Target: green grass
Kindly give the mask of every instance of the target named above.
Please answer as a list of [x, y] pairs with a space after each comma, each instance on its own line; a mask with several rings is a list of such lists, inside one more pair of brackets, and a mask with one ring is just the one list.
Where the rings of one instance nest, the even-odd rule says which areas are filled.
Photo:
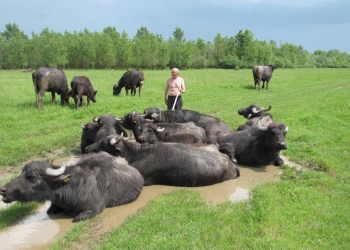
[[[234, 204], [226, 202], [217, 206], [207, 205], [196, 192], [181, 190], [155, 199], [144, 209], [134, 216], [130, 217], [124, 224], [98, 239], [84, 240], [84, 244], [89, 248], [110, 249], [233, 249], [346, 249], [350, 243], [350, 194], [350, 172], [348, 167], [350, 138], [348, 133], [350, 118], [350, 69], [278, 69], [274, 73], [268, 90], [254, 90], [251, 70], [237, 70], [206, 69], [202, 70], [181, 70], [179, 75], [185, 79], [187, 93], [183, 94], [184, 108], [219, 117], [235, 129], [246, 120], [237, 114], [237, 110], [254, 103], [267, 107], [270, 103], [275, 121], [285, 123], [289, 128], [286, 138], [288, 150], [282, 152], [290, 159], [306, 167], [308, 171], [299, 171], [285, 167], [281, 182], [263, 184], [253, 190], [253, 196], [250, 201]], [[81, 133], [80, 123], [90, 122], [95, 115], [112, 114], [119, 117], [133, 110], [143, 112], [144, 108], [152, 106], [164, 107], [163, 98], [166, 79], [170, 76], [170, 70], [160, 71], [145, 70], [146, 81], [140, 97], [126, 97], [124, 89], [118, 97], [112, 97], [112, 88], [124, 71], [96, 70], [81, 71], [75, 70], [65, 70], [68, 80], [77, 75], [87, 75], [97, 91], [97, 102], [75, 111], [72, 99], [70, 106], [51, 105], [51, 94], [45, 94], [43, 108], [40, 112], [36, 109], [34, 91], [30, 74], [17, 71], [0, 71], [0, 109], [2, 116], [0, 123], [0, 169], [10, 165], [16, 166], [30, 158], [53, 156], [49, 153], [61, 148], [66, 148], [66, 154], [79, 152], [79, 144]], [[71, 235], [76, 235], [63, 244], [56, 244], [64, 249], [79, 248], [79, 243], [85, 233], [83, 228], [75, 226]], [[5, 211], [14, 209], [10, 207], [0, 211], [0, 219], [5, 215]], [[93, 227], [93, 220], [85, 222]]]

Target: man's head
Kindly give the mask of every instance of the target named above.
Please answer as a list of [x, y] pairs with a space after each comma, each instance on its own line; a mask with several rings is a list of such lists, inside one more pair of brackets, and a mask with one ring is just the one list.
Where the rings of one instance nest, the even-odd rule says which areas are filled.
[[175, 68], [173, 68], [172, 71], [172, 76], [175, 80], [178, 76], [179, 74], [179, 69]]

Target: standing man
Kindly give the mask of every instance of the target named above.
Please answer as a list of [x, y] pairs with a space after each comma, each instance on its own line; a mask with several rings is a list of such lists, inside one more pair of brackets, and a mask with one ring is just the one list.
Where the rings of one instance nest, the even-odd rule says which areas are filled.
[[168, 110], [172, 110], [174, 106], [175, 111], [176, 110], [181, 110], [182, 108], [182, 98], [181, 93], [185, 93], [186, 92], [185, 85], [183, 78], [179, 77], [179, 71], [177, 68], [173, 68], [172, 71], [172, 77], [167, 80], [166, 88], [165, 89], [165, 93], [164, 97], [165, 103], [168, 107]]

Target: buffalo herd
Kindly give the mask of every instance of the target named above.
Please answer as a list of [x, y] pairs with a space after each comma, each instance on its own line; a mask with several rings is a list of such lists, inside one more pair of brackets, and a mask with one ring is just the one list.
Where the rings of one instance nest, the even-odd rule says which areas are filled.
[[[192, 110], [165, 110], [155, 107], [144, 108], [143, 112], [132, 111], [119, 118], [111, 113], [92, 118], [91, 122], [81, 125], [82, 131], [80, 141], [81, 156], [79, 160], [56, 166], [44, 161], [33, 161], [26, 164], [20, 175], [0, 188], [0, 192], [3, 202], [10, 203], [14, 201], [25, 202], [35, 201], [40, 202], [51, 201], [51, 205], [47, 212], [52, 213], [63, 211], [74, 218], [73, 222], [84, 220], [95, 216], [105, 208], [130, 203], [137, 199], [144, 186], [155, 185], [166, 185], [186, 187], [194, 187], [211, 185], [238, 178], [241, 174], [237, 164], [252, 167], [263, 167], [270, 164], [278, 166], [284, 164], [279, 152], [288, 148], [285, 139], [288, 128], [285, 124], [275, 121], [269, 112], [272, 107], [264, 108], [252, 103], [249, 107], [238, 109], [238, 114], [248, 119], [235, 130], [219, 118]], [[38, 110], [42, 105], [41, 99], [45, 91], [52, 92], [52, 101], [55, 101], [55, 93], [61, 95], [62, 104], [67, 103], [70, 96], [74, 97], [76, 110], [82, 104], [82, 95], [86, 95], [89, 104], [90, 100], [96, 102], [96, 93], [89, 79], [84, 76], [75, 76], [71, 83], [71, 91], [67, 86], [67, 79], [60, 69], [41, 67], [32, 74], [37, 97]], [[121, 88], [131, 89], [134, 96], [136, 89], [127, 85], [126, 80], [135, 74], [137, 79], [133, 84], [140, 89], [145, 79], [143, 73], [138, 72], [127, 75], [127, 71], [113, 89], [113, 94], [119, 94]]]

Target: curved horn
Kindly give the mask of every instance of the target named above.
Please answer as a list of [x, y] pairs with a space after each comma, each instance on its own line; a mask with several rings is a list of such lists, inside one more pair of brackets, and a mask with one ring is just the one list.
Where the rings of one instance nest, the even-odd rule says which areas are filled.
[[93, 122], [98, 122], [98, 118], [96, 117], [94, 117], [93, 120]]
[[267, 111], [271, 110], [272, 107], [270, 103], [269, 106], [267, 109], [261, 108], [264, 110], [262, 111]]
[[155, 130], [158, 132], [163, 132], [165, 128], [163, 127], [164, 128], [159, 127]]
[[62, 161], [61, 166], [61, 167], [57, 169], [47, 168], [45, 172], [45, 173], [47, 176], [56, 177], [61, 175], [65, 172], [66, 168], [66, 166]]
[[267, 131], [268, 129], [267, 125], [266, 127], [263, 127], [260, 122], [262, 118], [263, 118], [265, 117], [261, 117], [261, 119], [260, 117], [256, 123], [256, 127], [260, 130], [263, 131]]
[[157, 118], [161, 115], [154, 113], [152, 113], [151, 117], [153, 118]]
[[122, 122], [123, 120], [120, 118], [115, 118], [116, 121]]
[[85, 129], [85, 124], [81, 123], [80, 122], [80, 126], [83, 128], [81, 129]]
[[258, 111], [256, 107], [254, 107], [253, 109], [252, 107], [252, 111], [255, 115], [256, 114], [262, 111], [261, 109], [259, 110]]
[[112, 137], [112, 139], [110, 139], [109, 143], [114, 146], [115, 145], [118, 143], [119, 143], [123, 136], [123, 133], [121, 133], [120, 137], [116, 139], [115, 137]]

